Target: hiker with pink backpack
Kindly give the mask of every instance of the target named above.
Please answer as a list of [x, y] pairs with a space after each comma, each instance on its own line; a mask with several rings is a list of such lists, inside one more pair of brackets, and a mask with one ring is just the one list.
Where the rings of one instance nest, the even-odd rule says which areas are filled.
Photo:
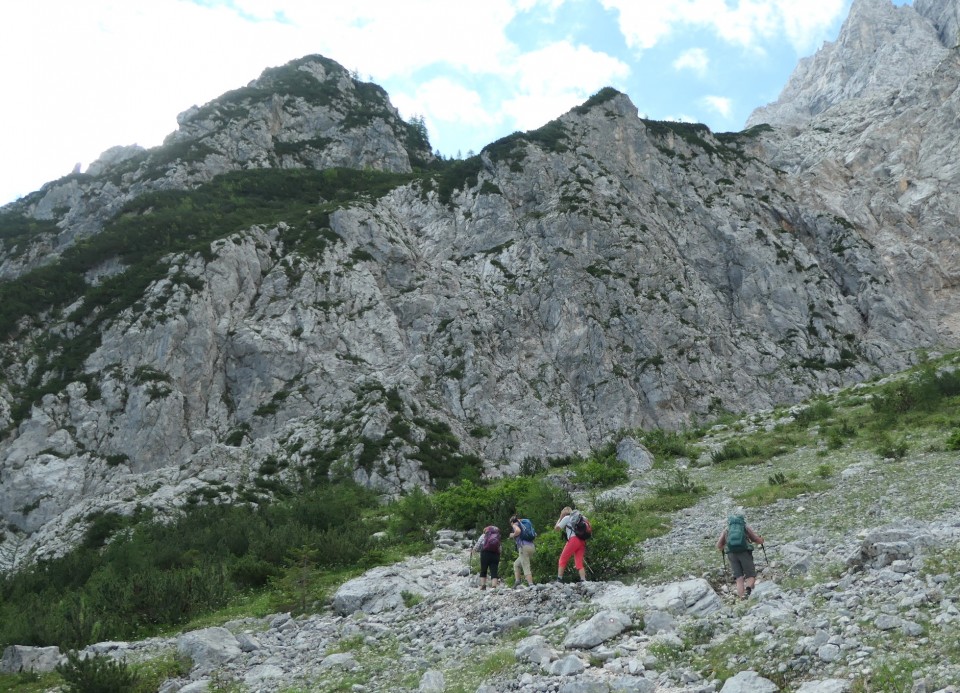
[[489, 570], [490, 578], [490, 588], [495, 589], [498, 585], [498, 573], [501, 550], [501, 533], [499, 528], [495, 526], [486, 526], [471, 550], [471, 558], [474, 551], [478, 552], [480, 557], [480, 590], [486, 590], [487, 576]]

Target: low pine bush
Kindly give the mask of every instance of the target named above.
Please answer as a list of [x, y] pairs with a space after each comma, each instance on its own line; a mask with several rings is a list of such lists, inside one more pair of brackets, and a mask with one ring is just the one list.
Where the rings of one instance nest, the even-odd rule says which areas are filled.
[[66, 681], [66, 690], [72, 693], [131, 693], [137, 689], [139, 677], [126, 663], [101, 655], [82, 657], [72, 651], [67, 653], [67, 661], [57, 667], [57, 671]]

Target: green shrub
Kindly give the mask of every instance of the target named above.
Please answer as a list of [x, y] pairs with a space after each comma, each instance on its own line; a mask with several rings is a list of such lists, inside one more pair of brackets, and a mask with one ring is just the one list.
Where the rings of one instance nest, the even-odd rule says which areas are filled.
[[627, 463], [617, 460], [596, 460], [592, 459], [577, 466], [574, 478], [576, 483], [589, 488], [608, 488], [626, 482], [629, 478], [627, 471], [628, 467]]
[[661, 429], [655, 429], [642, 434], [642, 443], [657, 459], [694, 458], [698, 456], [699, 452], [682, 433], [671, 431], [665, 431]]
[[796, 424], [801, 427], [806, 427], [815, 422], [830, 418], [834, 411], [834, 407], [827, 402], [821, 400], [799, 411], [794, 418]]
[[136, 689], [140, 677], [124, 663], [102, 655], [81, 657], [75, 652], [71, 651], [66, 653], [67, 661], [57, 666], [57, 671], [66, 681], [66, 690], [72, 693], [130, 693]]
[[960, 372], [945, 370], [939, 373], [933, 364], [927, 364], [922, 366], [915, 375], [883, 387], [871, 400], [871, 406], [874, 411], [889, 418], [895, 418], [905, 413], [916, 409], [928, 411], [938, 406], [943, 399], [960, 394]]
[[957, 429], [948, 436], [945, 445], [946, 449], [953, 451], [960, 450], [960, 429]]
[[140, 638], [174, 627], [223, 607], [249, 588], [270, 584], [286, 571], [291, 554], [301, 546], [324, 546], [324, 551], [317, 559], [317, 571], [378, 561], [378, 545], [371, 535], [383, 527], [364, 522], [364, 513], [378, 506], [376, 494], [349, 483], [310, 490], [288, 500], [253, 508], [248, 506], [200, 505], [187, 509], [181, 517], [165, 522], [125, 520], [124, 531], [116, 532], [115, 515], [105, 514], [91, 526], [99, 527], [82, 546], [62, 557], [41, 562], [0, 582], [0, 645], [14, 642], [77, 648], [98, 640]]
[[521, 462], [519, 472], [521, 476], [534, 476], [544, 471], [549, 465], [545, 460], [532, 456], [526, 456]]
[[681, 469], [677, 469], [662, 483], [656, 487], [656, 493], [660, 496], [682, 496], [687, 495], [696, 496], [706, 492], [706, 486], [693, 480], [687, 471]]
[[885, 432], [879, 435], [876, 451], [881, 458], [899, 460], [904, 458], [908, 451], [909, 447], [905, 439], [901, 437], [895, 439]]
[[521, 477], [499, 481], [486, 487], [468, 481], [446, 490], [435, 494], [436, 522], [441, 526], [454, 529], [473, 530], [492, 524], [499, 525], [502, 531], [507, 529], [509, 517], [515, 512], [532, 520], [536, 527], [552, 525], [562, 508], [573, 503], [569, 493], [541, 479]]
[[845, 440], [837, 431], [829, 431], [827, 437], [826, 445], [828, 450], [837, 450], [843, 447]]
[[754, 464], [765, 461], [764, 451], [757, 445], [752, 445], [737, 441], [728, 441], [722, 448], [715, 450], [711, 453], [711, 462], [716, 465], [728, 462], [736, 462], [742, 464]]
[[435, 519], [436, 511], [433, 497], [427, 494], [418, 487], [397, 501], [392, 507], [390, 526], [392, 533], [399, 537], [413, 536], [419, 539], [429, 539]]

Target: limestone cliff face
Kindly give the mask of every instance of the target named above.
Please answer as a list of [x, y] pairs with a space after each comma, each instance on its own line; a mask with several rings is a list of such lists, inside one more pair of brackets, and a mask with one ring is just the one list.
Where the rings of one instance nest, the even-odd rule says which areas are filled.
[[[252, 84], [181, 116], [179, 129], [157, 150], [111, 149], [89, 173], [59, 181], [5, 209], [4, 219], [31, 220], [33, 233], [4, 234], [4, 274], [10, 287], [34, 280], [29, 270], [74, 257], [77, 240], [94, 238], [117, 219], [145, 225], [165, 198], [144, 196], [162, 189], [209, 195], [219, 175], [278, 170], [350, 168], [396, 173], [388, 187], [333, 205], [329, 194], [277, 213], [275, 222], [252, 224], [210, 238], [199, 220], [192, 241], [157, 261], [158, 274], [123, 305], [82, 287], [121, 285], [133, 268], [123, 251], [84, 270], [77, 293], [19, 321], [4, 342], [0, 413], [9, 430], [0, 444], [0, 516], [13, 528], [0, 546], [2, 565], [9, 566], [75, 542], [92, 512], [174, 508], [190, 502], [252, 500], [311, 475], [346, 475], [391, 494], [453, 478], [466, 468], [490, 474], [514, 474], [523, 462], [586, 452], [627, 428], [683, 425], [725, 409], [751, 412], [903, 367], [923, 348], [956, 347], [957, 198], [956, 54], [941, 44], [943, 6], [931, 2], [897, 9], [877, 0], [857, 3], [829, 61], [816, 56], [791, 81], [798, 100], [767, 109], [773, 126], [717, 136], [702, 126], [644, 121], [628, 97], [608, 89], [539, 130], [502, 139], [466, 162], [432, 162], [425, 137], [400, 120], [377, 87], [358, 83], [332, 61], [316, 56], [267, 72]], [[892, 51], [906, 37], [939, 52], [938, 62], [916, 61], [924, 80], [868, 70], [855, 60]], [[850, 77], [839, 91], [822, 75], [844, 64]]]
[[806, 205], [828, 210], [856, 224], [861, 238], [875, 246], [887, 271], [896, 277], [903, 301], [930, 310], [943, 340], [954, 342], [959, 334], [957, 284], [960, 262], [956, 241], [960, 215], [957, 192], [958, 162], [957, 114], [960, 109], [960, 62], [956, 38], [959, 3], [955, 0], [928, 0], [897, 8], [882, 0], [857, 0], [837, 42], [828, 46], [798, 68], [778, 102], [756, 111], [748, 121], [752, 126], [765, 121], [776, 128], [762, 136], [758, 156], [791, 174]]

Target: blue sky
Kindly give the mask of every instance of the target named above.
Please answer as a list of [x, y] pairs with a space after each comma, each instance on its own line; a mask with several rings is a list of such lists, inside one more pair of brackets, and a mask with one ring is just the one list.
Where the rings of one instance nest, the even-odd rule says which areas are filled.
[[[0, 205], [71, 172], [78, 163], [82, 171], [105, 150], [116, 145], [156, 146], [177, 127], [176, 114], [254, 80], [263, 70], [312, 53], [320, 53], [385, 88], [404, 117], [424, 116], [433, 147], [448, 157], [466, 155], [513, 131], [537, 128], [575, 106], [606, 85], [627, 93], [643, 117], [701, 122], [717, 132], [741, 130], [752, 109], [775, 100], [800, 58], [811, 55], [826, 41], [835, 40], [852, 0], [339, 0], [32, 0], [5, 4], [0, 13], [0, 73], [7, 95], [0, 113]], [[911, 4], [910, 0], [891, 0], [896, 5]]]

